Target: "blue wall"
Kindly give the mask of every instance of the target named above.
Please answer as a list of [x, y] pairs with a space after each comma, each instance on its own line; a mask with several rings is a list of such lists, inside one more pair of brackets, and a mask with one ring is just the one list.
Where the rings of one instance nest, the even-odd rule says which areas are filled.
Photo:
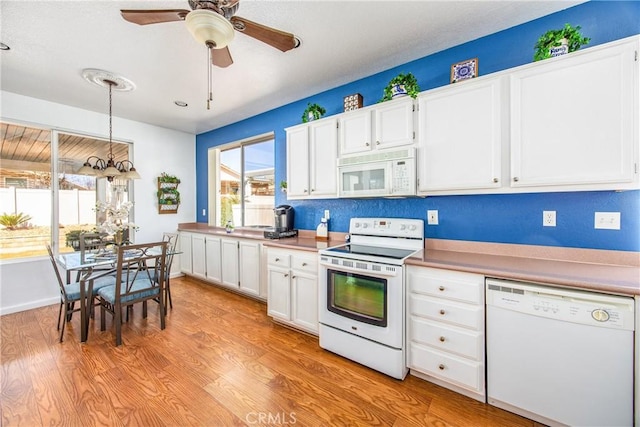
[[[425, 238], [432, 238], [633, 251], [640, 251], [640, 191], [619, 192], [586, 192], [452, 196], [398, 199], [338, 199], [309, 201], [287, 200], [284, 194], [277, 192], [276, 204], [289, 204], [295, 207], [295, 228], [314, 230], [325, 209], [331, 209], [330, 231], [347, 232], [350, 217], [382, 216], [426, 219], [426, 209], [439, 209], [439, 226], [425, 226]], [[290, 104], [254, 117], [196, 136], [197, 222], [208, 222], [208, 217], [201, 212], [208, 208], [207, 181], [207, 150], [212, 147], [275, 130], [276, 144], [276, 183], [286, 179], [286, 136], [283, 128], [300, 124], [300, 115], [310, 100], [326, 107], [328, 116], [341, 113], [343, 96], [354, 93], [362, 93], [365, 105], [375, 104], [382, 97], [382, 89], [392, 77], [401, 72], [412, 72], [417, 78], [422, 91], [449, 84], [450, 64], [478, 56], [480, 76], [532, 62], [536, 39], [549, 29], [562, 27], [567, 22], [582, 27], [583, 34], [591, 38], [590, 47], [640, 33], [640, 1], [592, 1], [452, 48]], [[621, 211], [621, 230], [594, 230], [594, 211]], [[557, 227], [542, 227], [542, 210], [557, 210]]]

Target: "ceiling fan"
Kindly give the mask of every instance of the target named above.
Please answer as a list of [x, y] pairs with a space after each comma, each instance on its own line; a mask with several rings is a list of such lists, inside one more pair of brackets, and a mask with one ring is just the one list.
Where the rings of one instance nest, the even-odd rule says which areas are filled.
[[185, 21], [188, 28], [195, 39], [209, 48], [212, 64], [221, 67], [227, 67], [233, 63], [228, 46], [234, 35], [234, 30], [238, 31], [285, 52], [299, 46], [301, 41], [292, 34], [257, 23], [235, 15], [239, 7], [240, 0], [188, 0], [191, 11], [183, 9], [149, 10], [121, 10], [121, 15], [125, 20], [140, 25], [144, 25], [178, 21]]

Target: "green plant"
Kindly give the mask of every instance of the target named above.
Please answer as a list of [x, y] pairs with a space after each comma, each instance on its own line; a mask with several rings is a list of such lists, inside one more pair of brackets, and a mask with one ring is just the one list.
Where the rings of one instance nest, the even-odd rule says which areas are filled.
[[550, 48], [563, 45], [563, 40], [565, 40], [568, 47], [568, 51], [571, 52], [578, 50], [581, 46], [589, 43], [590, 38], [586, 37], [583, 37], [580, 31], [581, 27], [579, 26], [574, 27], [566, 22], [564, 28], [548, 31], [540, 37], [534, 46], [535, 51], [534, 56], [534, 61], [546, 59], [551, 57]]
[[178, 184], [180, 183], [180, 179], [175, 176], [171, 175], [166, 174], [168, 173], [163, 172], [159, 178], [160, 183], [161, 182], [168, 183], [174, 183]]
[[178, 190], [174, 188], [162, 188], [157, 192], [157, 196], [159, 199], [159, 204], [180, 204], [180, 194]]
[[21, 212], [16, 214], [11, 214], [3, 213], [0, 217], [0, 225], [4, 226], [7, 230], [13, 230], [21, 228], [28, 228], [28, 223], [32, 218], [32, 217]]
[[387, 101], [392, 99], [393, 95], [393, 88], [397, 86], [403, 85], [407, 94], [415, 99], [417, 96], [420, 90], [416, 77], [411, 73], [401, 73], [389, 81], [383, 92], [383, 98], [379, 102]]
[[309, 121], [309, 112], [312, 115], [314, 120], [316, 120], [322, 117], [326, 112], [324, 108], [319, 105], [315, 103], [311, 104], [309, 102], [307, 107], [304, 111], [302, 115], [302, 119], [303, 123], [305, 123]]
[[287, 181], [282, 180], [280, 183], [280, 187], [281, 191], [285, 192], [287, 189]]

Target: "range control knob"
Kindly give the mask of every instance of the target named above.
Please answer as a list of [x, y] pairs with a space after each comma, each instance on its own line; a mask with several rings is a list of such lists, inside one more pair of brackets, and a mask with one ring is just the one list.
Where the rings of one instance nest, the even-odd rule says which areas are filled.
[[362, 226], [364, 228], [368, 228], [368, 224], [367, 223], [363, 223]]
[[416, 225], [413, 225], [413, 224], [409, 226], [409, 228], [411, 231], [415, 231], [416, 229]]
[[404, 230], [406, 229], [406, 225], [405, 224], [401, 224], [400, 226], [400, 230]]
[[355, 225], [355, 228], [359, 228], [360, 227], [360, 223], [358, 222], [357, 222], [353, 225]]
[[597, 321], [600, 322], [604, 322], [608, 321], [610, 316], [608, 312], [606, 310], [602, 309], [596, 309], [591, 312], [591, 314], [592, 318]]

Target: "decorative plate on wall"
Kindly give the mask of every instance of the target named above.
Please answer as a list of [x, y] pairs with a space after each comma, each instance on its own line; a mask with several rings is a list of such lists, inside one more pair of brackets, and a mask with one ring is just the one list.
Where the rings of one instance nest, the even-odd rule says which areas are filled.
[[477, 77], [478, 73], [478, 58], [473, 58], [451, 65], [451, 83], [455, 83], [459, 81]]

